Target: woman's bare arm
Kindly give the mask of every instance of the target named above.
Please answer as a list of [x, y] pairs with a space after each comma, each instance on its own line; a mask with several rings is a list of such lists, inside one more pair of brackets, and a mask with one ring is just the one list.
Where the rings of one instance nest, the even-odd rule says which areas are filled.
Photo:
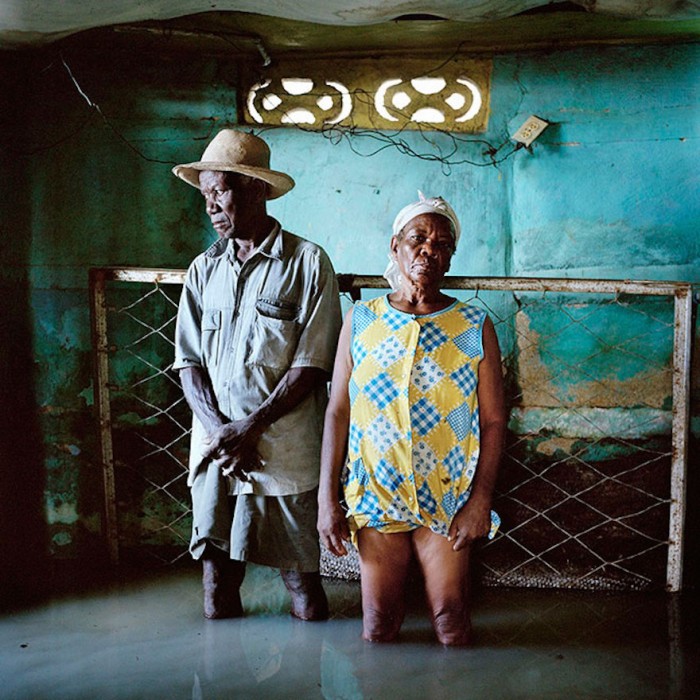
[[349, 540], [349, 530], [345, 514], [340, 504], [340, 477], [342, 468], [346, 458], [350, 416], [350, 404], [348, 386], [353, 365], [350, 351], [352, 316], [352, 309], [346, 316], [340, 335], [331, 384], [331, 393], [325, 416], [321, 458], [321, 468], [319, 490], [319, 506], [318, 529], [323, 543], [335, 556], [344, 556], [347, 552], [344, 542]]
[[491, 320], [487, 318], [483, 328], [484, 357], [479, 365], [478, 391], [480, 426], [480, 450], [479, 459], [468, 502], [457, 514], [453, 520], [448, 533], [448, 538], [454, 542], [453, 548], [457, 551], [476, 539], [486, 536], [490, 529], [490, 514], [493, 494], [496, 483], [506, 428], [506, 417], [502, 375], [501, 355], [497, 337]]

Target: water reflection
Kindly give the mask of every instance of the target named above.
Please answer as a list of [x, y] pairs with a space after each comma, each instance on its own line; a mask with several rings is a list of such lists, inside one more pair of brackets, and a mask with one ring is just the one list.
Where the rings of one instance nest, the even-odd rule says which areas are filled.
[[683, 698], [691, 680], [688, 663], [698, 664], [698, 644], [685, 645], [681, 633], [668, 637], [668, 621], [673, 618], [666, 606], [676, 599], [663, 596], [601, 596], [551, 592], [499, 591], [482, 595], [475, 613], [476, 646], [469, 649], [448, 649], [436, 644], [427, 619], [419, 609], [409, 614], [398, 643], [388, 645], [368, 644], [361, 639], [359, 609], [352, 618], [339, 611], [334, 619], [323, 623], [303, 623], [283, 615], [259, 615], [241, 620], [204, 624], [200, 660], [194, 675], [192, 694], [194, 700], [208, 700], [219, 697], [290, 697], [347, 700], [388, 697], [446, 699], [461, 696], [472, 698], [538, 698], [542, 697], [633, 698]]
[[397, 644], [375, 645], [362, 641], [358, 587], [328, 584], [333, 619], [322, 623], [304, 623], [289, 617], [287, 596], [282, 582], [270, 574], [252, 575], [243, 596], [249, 615], [240, 620], [206, 621], [201, 617], [200, 584], [196, 573], [189, 572], [147, 583], [139, 581], [73, 597], [0, 618], [2, 696], [19, 700], [120, 698], [194, 698], [204, 700], [239, 698], [409, 699], [498, 698], [694, 698], [700, 683], [700, 595], [631, 594], [627, 595], [490, 589], [480, 593], [474, 611], [475, 647], [468, 649], [445, 649], [436, 643], [426, 615], [420, 607], [412, 607]]

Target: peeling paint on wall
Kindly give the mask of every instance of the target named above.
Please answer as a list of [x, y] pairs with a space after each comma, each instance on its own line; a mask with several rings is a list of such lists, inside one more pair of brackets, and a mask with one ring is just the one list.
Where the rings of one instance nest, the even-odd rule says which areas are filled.
[[509, 429], [518, 434], [535, 434], [543, 432], [569, 439], [583, 438], [596, 439], [611, 437], [630, 440], [662, 435], [670, 435], [672, 418], [670, 411], [641, 408], [616, 408], [612, 409], [576, 407], [571, 411], [561, 406], [549, 408], [515, 408], [511, 410]]
[[55, 524], [72, 524], [77, 522], [79, 518], [76, 508], [76, 502], [67, 503], [62, 501], [52, 494], [47, 494], [47, 522], [52, 525]]
[[[603, 311], [603, 319], [598, 321], [599, 328], [593, 333], [586, 327], [576, 328], [570, 318], [561, 313], [561, 326], [549, 324], [545, 335], [531, 326], [542, 323], [542, 317], [559, 313], [543, 306], [534, 311], [518, 312], [515, 318], [517, 341], [517, 371], [522, 392], [520, 405], [526, 407], [594, 407], [598, 408], [639, 407], [654, 407], [658, 409], [667, 407], [672, 393], [672, 375], [669, 358], [671, 328], [664, 327], [665, 339], [660, 341], [655, 353], [651, 349], [646, 356], [642, 354], [649, 349], [644, 345], [640, 349], [638, 344], [626, 348], [610, 329], [616, 321]], [[627, 325], [625, 334], [633, 339], [639, 332]], [[630, 375], [623, 378], [616, 377], [615, 373]]]

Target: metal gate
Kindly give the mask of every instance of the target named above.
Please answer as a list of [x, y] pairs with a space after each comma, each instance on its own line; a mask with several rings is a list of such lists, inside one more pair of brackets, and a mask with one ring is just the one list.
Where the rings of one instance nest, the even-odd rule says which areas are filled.
[[[443, 285], [458, 297], [487, 310], [496, 328], [501, 346], [509, 416], [508, 437], [495, 506], [503, 520], [501, 535], [480, 550], [480, 576], [486, 584], [601, 589], [681, 589], [689, 406], [692, 293], [690, 284], [596, 280], [448, 277]], [[105, 534], [112, 560], [145, 553], [168, 564], [186, 555], [191, 513], [186, 485], [189, 413], [172, 367], [174, 319], [185, 270], [101, 268], [90, 270], [94, 338], [96, 406], [99, 414], [101, 457], [105, 487]], [[349, 300], [380, 293], [387, 283], [379, 276], [338, 275], [342, 294]], [[325, 574], [353, 577], [357, 562], [324, 558]]]

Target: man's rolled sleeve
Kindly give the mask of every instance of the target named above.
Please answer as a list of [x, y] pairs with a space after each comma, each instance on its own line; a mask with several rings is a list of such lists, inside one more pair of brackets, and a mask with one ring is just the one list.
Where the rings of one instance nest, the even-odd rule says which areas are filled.
[[187, 274], [179, 303], [175, 335], [175, 360], [173, 366], [173, 370], [180, 370], [189, 367], [202, 367], [201, 342], [201, 325], [202, 305], [201, 296], [194, 283], [196, 275], [192, 266]]
[[330, 260], [323, 250], [318, 250], [316, 269], [309, 292], [309, 312], [306, 316], [306, 320], [291, 367], [317, 367], [329, 372], [332, 371], [341, 321], [339, 294], [336, 276]]

